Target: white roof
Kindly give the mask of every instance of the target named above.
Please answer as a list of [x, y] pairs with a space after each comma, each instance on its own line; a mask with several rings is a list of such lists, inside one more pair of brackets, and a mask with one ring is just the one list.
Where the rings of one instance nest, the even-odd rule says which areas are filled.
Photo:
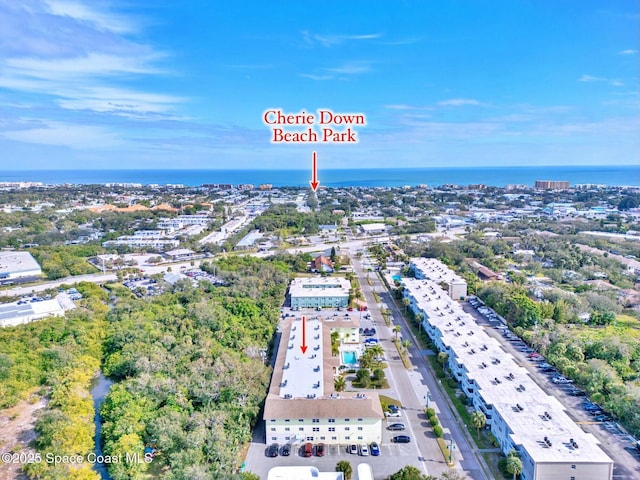
[[40, 270], [40, 266], [31, 254], [31, 253], [24, 251], [8, 251], [4, 252], [0, 252], [0, 273], [16, 273], [35, 270]]
[[466, 284], [465, 280], [447, 267], [444, 263], [437, 259], [433, 258], [425, 258], [421, 257], [419, 258], [412, 258], [410, 261], [410, 265], [421, 272], [423, 276], [437, 283], [445, 282], [449, 284], [455, 283], [459, 284], [463, 283]]
[[340, 277], [302, 277], [292, 280], [290, 287], [290, 295], [293, 297], [344, 296], [348, 296], [351, 285], [349, 281]]
[[294, 320], [291, 326], [288, 342], [281, 340], [280, 349], [286, 346], [287, 350], [280, 391], [280, 398], [313, 398], [323, 396], [323, 358], [322, 323], [317, 319], [305, 319], [306, 352], [302, 353], [301, 347], [303, 338], [302, 317]]
[[[554, 397], [547, 395], [531, 378], [527, 370], [520, 366], [512, 355], [504, 351], [499, 343], [487, 334], [457, 302], [451, 300], [434, 281], [403, 278], [403, 284], [431, 325], [436, 327], [443, 344], [447, 346], [465, 370], [467, 379], [473, 381], [484, 402], [503, 418], [511, 431], [511, 438], [515, 445], [522, 445], [536, 462], [611, 462], [610, 458], [600, 449], [598, 440], [592, 435], [585, 432], [569, 418], [563, 405]], [[544, 444], [544, 436], [551, 440], [552, 446]], [[572, 438], [579, 448], [574, 448], [569, 444]]]

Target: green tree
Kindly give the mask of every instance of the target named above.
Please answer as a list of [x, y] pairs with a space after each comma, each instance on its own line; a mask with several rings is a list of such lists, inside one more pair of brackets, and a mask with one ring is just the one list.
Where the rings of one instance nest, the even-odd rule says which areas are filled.
[[444, 372], [445, 370], [445, 368], [448, 361], [448, 355], [444, 352], [439, 352], [437, 356], [437, 360], [439, 364], [440, 363], [443, 369]]
[[512, 450], [509, 454], [507, 458], [506, 465], [506, 469], [509, 473], [513, 474], [513, 480], [515, 480], [517, 475], [521, 474], [523, 469], [523, 465], [521, 460], [515, 451]]
[[402, 300], [402, 305], [403, 303], [405, 313], [406, 313], [410, 304], [410, 302], [409, 298], [405, 297], [403, 297]]
[[416, 467], [411, 465], [407, 465], [398, 471], [388, 477], [387, 476], [387, 480], [429, 480], [435, 478], [424, 474]]
[[401, 326], [396, 324], [396, 325], [393, 326], [393, 331], [395, 335], [397, 341], [398, 337], [398, 336], [401, 331]]
[[345, 378], [341, 375], [337, 376], [334, 380], [334, 387], [335, 391], [340, 392], [344, 391], [346, 387], [346, 382]]
[[337, 463], [335, 469], [336, 472], [342, 472], [344, 476], [345, 480], [350, 480], [353, 473], [353, 470], [351, 465], [349, 461], [342, 460]]
[[477, 410], [472, 414], [471, 418], [471, 422], [474, 427], [476, 427], [478, 436], [479, 436], [479, 430], [485, 426], [486, 424], [486, 417], [484, 413], [478, 410]]

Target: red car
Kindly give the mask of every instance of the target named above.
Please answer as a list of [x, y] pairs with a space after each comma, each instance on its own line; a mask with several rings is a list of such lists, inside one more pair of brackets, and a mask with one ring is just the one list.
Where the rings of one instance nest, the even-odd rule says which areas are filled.
[[306, 443], [304, 447], [304, 457], [311, 457], [313, 454], [313, 447], [312, 443]]

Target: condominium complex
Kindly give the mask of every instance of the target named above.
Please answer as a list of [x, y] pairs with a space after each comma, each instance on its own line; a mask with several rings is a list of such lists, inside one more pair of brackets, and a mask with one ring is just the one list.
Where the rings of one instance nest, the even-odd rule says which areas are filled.
[[522, 480], [543, 480], [556, 479], [579, 480], [606, 480], [612, 478], [613, 462], [601, 449], [596, 438], [585, 432], [568, 416], [564, 407], [556, 398], [547, 394], [532, 380], [527, 370], [518, 364], [513, 356], [503, 350], [500, 344], [486, 333], [440, 286], [437, 280], [431, 280], [439, 271], [439, 262], [431, 265], [412, 260], [412, 264], [419, 265], [425, 278], [403, 278], [403, 295], [409, 299], [412, 311], [423, 315], [423, 327], [439, 350], [448, 354], [448, 367], [475, 409], [482, 411], [487, 419], [487, 423], [505, 455], [515, 448], [523, 462]]
[[[336, 392], [334, 388], [334, 379], [349, 353], [355, 357], [355, 351], [359, 345], [359, 322], [356, 317], [303, 318], [299, 316], [286, 318], [281, 325], [282, 333], [268, 396], [265, 402], [264, 415], [267, 442], [288, 443], [321, 442], [329, 444], [381, 442], [383, 413], [378, 395], [370, 393]], [[343, 346], [341, 355], [332, 356], [331, 332], [338, 332]], [[302, 349], [303, 339], [306, 349]]]
[[410, 270], [413, 271], [416, 279], [428, 279], [440, 284], [445, 284], [450, 297], [457, 300], [466, 298], [467, 294], [467, 284], [465, 280], [447, 267], [446, 265], [439, 260], [432, 258], [422, 258], [417, 258], [411, 259], [409, 266]]
[[536, 180], [534, 186], [535, 190], [569, 190], [569, 182], [567, 181], [540, 180]]
[[349, 299], [349, 291], [351, 287], [350, 282], [344, 278], [336, 277], [310, 277], [306, 278], [295, 278], [290, 285], [289, 292], [291, 299], [291, 306], [296, 308], [339, 307], [347, 307]]

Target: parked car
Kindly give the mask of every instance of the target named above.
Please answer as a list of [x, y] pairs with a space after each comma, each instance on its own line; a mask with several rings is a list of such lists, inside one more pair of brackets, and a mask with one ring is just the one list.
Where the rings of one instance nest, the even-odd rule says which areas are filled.
[[274, 443], [270, 445], [268, 449], [268, 456], [271, 457], [276, 457], [278, 456], [279, 446], [277, 443]]
[[304, 445], [304, 457], [311, 457], [313, 454], [313, 447], [312, 443], [309, 443], [309, 442]]
[[392, 423], [387, 426], [387, 429], [391, 431], [401, 431], [405, 430], [405, 425], [402, 423]]
[[319, 443], [316, 447], [316, 456], [320, 457], [324, 456], [325, 452], [325, 447], [324, 443]]
[[389, 404], [387, 407], [388, 411], [393, 412], [397, 412], [399, 411], [399, 407], [397, 405], [393, 404]]
[[360, 455], [363, 456], [369, 456], [369, 450], [367, 444], [364, 443], [360, 445]]
[[289, 456], [291, 448], [289, 444], [284, 444], [286, 445], [283, 445], [281, 453], [282, 456]]
[[385, 412], [386, 417], [401, 417], [401, 415], [400, 411], [396, 410], [397, 411]]
[[411, 440], [409, 436], [405, 435], [398, 435], [400, 436], [395, 436], [392, 438], [392, 442], [395, 443], [410, 443]]
[[380, 454], [380, 450], [378, 445], [376, 442], [372, 442], [370, 446], [371, 455], [374, 456], [379, 456]]
[[356, 444], [352, 444], [349, 446], [348, 453], [352, 454], [356, 454], [358, 453], [358, 449]]

